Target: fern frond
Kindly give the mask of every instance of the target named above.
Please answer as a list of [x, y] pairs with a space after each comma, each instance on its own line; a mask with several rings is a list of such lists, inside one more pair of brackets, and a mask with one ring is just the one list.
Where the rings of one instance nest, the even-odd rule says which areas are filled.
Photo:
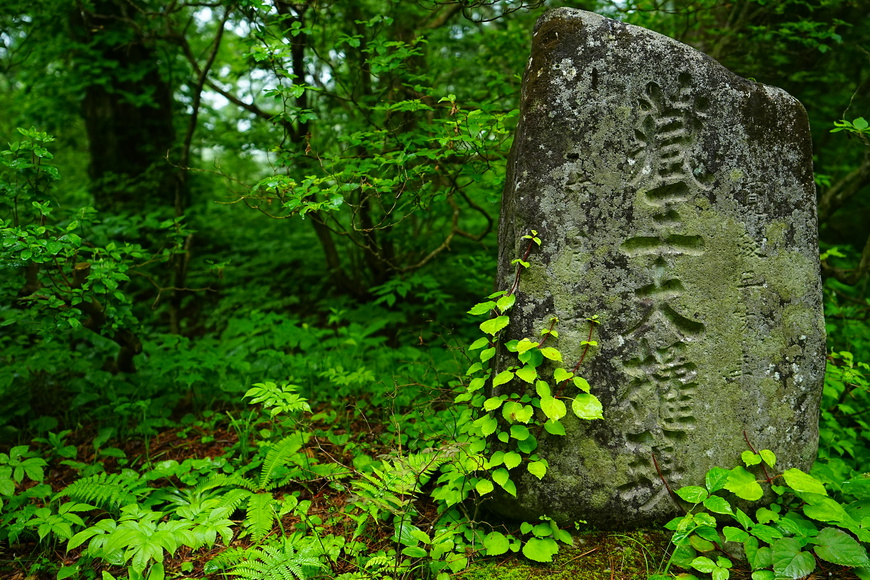
[[392, 558], [382, 553], [380, 553], [373, 556], [366, 561], [364, 565], [364, 569], [369, 569], [375, 567], [381, 567], [385, 566], [394, 562], [394, 558]]
[[441, 466], [450, 461], [450, 455], [439, 450], [437, 451], [427, 451], [419, 453], [412, 453], [407, 458], [407, 463], [409, 467], [417, 476], [419, 486], [425, 485], [431, 477]]
[[255, 541], [259, 541], [272, 530], [273, 523], [277, 516], [276, 511], [274, 507], [277, 503], [271, 493], [257, 493], [250, 496], [247, 502], [246, 516], [243, 524], [247, 531]]
[[283, 538], [280, 544], [265, 545], [260, 548], [253, 548], [246, 551], [247, 560], [235, 565], [229, 574], [248, 580], [302, 580], [308, 576], [307, 572], [322, 570], [328, 566], [321, 560], [319, 550], [313, 543], [305, 541], [299, 542], [299, 537], [295, 535]]
[[205, 480], [198, 483], [194, 488], [195, 492], [200, 493], [200, 494], [206, 491], [221, 487], [232, 486], [236, 484], [239, 478], [235, 475], [231, 476], [223, 474], [213, 474], [212, 476]]
[[235, 547], [225, 550], [207, 562], [204, 566], [203, 570], [205, 574], [213, 574], [226, 571], [227, 569], [240, 563], [251, 557], [248, 549]]
[[284, 465], [291, 456], [299, 451], [304, 443], [304, 434], [297, 432], [286, 437], [271, 447], [262, 466], [258, 484], [260, 489], [265, 489], [271, 480], [277, 468]]
[[141, 476], [131, 470], [125, 470], [121, 473], [110, 474], [105, 472], [80, 479], [72, 483], [60, 492], [59, 496], [67, 496], [76, 501], [92, 504], [107, 510], [116, 510], [124, 506], [136, 503], [140, 497], [147, 495], [151, 490]]
[[218, 498], [220, 507], [229, 507], [231, 512], [239, 508], [239, 507], [243, 501], [252, 495], [250, 491], [246, 489], [232, 489]]

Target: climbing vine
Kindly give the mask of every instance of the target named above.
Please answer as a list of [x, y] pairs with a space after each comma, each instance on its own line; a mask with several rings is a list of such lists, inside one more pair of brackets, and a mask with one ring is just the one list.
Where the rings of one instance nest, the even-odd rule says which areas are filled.
[[[496, 486], [516, 498], [515, 470], [524, 469], [539, 479], [545, 478], [549, 465], [547, 459], [538, 453], [538, 439], [544, 432], [557, 437], [565, 436], [566, 432], [562, 419], [568, 415], [568, 407], [581, 420], [603, 419], [601, 402], [590, 391], [589, 382], [578, 373], [590, 347], [597, 344], [592, 338], [597, 317], [588, 317], [589, 331], [580, 360], [567, 370], [562, 352], [548, 341], [558, 338], [557, 318], [552, 318], [538, 337], [504, 341], [503, 334], [510, 322], [509, 312], [516, 302], [522, 271], [530, 266], [529, 259], [532, 249], [542, 244], [537, 232], [533, 230], [522, 238], [528, 241], [523, 257], [513, 261], [518, 270], [510, 290], [496, 292], [470, 310], [469, 314], [476, 316], [490, 315], [478, 326], [484, 335], [472, 343], [469, 349], [473, 361], [466, 373], [469, 380], [454, 402], [467, 406], [466, 422], [462, 425], [465, 455], [445, 468], [434, 496], [450, 506], [467, 499], [471, 493], [482, 499], [496, 491]], [[571, 544], [571, 536], [549, 519], [536, 525], [528, 524], [520, 530], [532, 536], [524, 542], [496, 531], [487, 535], [484, 542], [488, 554], [495, 555], [522, 548], [523, 555], [535, 561], [551, 561], [558, 548], [557, 540]], [[546, 360], [556, 365], [552, 373], [544, 366]]]

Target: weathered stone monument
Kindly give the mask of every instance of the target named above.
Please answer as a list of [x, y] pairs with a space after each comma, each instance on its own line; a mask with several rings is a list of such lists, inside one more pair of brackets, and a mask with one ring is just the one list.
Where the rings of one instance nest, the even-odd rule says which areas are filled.
[[502, 515], [524, 519], [545, 514], [563, 522], [583, 520], [602, 528], [634, 527], [664, 521], [679, 513], [661, 478], [673, 488], [701, 484], [710, 466], [734, 467], [749, 442], [757, 449], [771, 448], [778, 457], [777, 471], [791, 467], [809, 469], [817, 452], [818, 418], [825, 354], [811, 148], [807, 117], [801, 104], [782, 90], [740, 78], [700, 52], [656, 33], [576, 9], [557, 9], [546, 14], [536, 24], [531, 57], [524, 77], [520, 120], [510, 160], [500, 224], [500, 287], [510, 287], [516, 270], [510, 261], [522, 255], [526, 242], [520, 237], [536, 229], [544, 244], [530, 255], [531, 268], [524, 271], [507, 338], [537, 337], [552, 316], [558, 317], [559, 343], [569, 369], [580, 356], [589, 328], [586, 317], [599, 315], [594, 346], [580, 370], [604, 405], [604, 421], [566, 419], [567, 437], [541, 435], [538, 453], [549, 461], [549, 471], [542, 481], [517, 468], [518, 500], [504, 495], [490, 507]]

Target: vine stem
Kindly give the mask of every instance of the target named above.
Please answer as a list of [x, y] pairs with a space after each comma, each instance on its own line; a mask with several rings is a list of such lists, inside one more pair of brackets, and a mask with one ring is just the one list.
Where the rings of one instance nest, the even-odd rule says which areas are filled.
[[[773, 480], [768, 473], [764, 464], [764, 460], [762, 458], [761, 465], [765, 477], [768, 484], [772, 484]], [[749, 440], [747, 432], [744, 430], [743, 432], [744, 438], [750, 450], [757, 455], [759, 454], [757, 452]]]
[[[589, 322], [589, 330], [585, 346], [580, 358], [571, 371], [573, 375], [575, 375], [584, 361], [590, 347], [589, 343], [592, 337], [595, 324], [591, 319]], [[573, 377], [563, 381], [558, 388], [555, 397], [558, 397], [567, 384]]]
[[[511, 288], [507, 294], [508, 296], [513, 295], [516, 291], [518, 287], [520, 279], [521, 272], [523, 267], [522, 263], [517, 263], [517, 270], [514, 281]], [[535, 241], [531, 238], [521, 261], [526, 262], [529, 256]]]

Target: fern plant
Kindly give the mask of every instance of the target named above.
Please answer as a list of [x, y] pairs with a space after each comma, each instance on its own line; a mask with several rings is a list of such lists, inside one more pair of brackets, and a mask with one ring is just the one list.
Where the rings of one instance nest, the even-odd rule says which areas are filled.
[[59, 496], [66, 496], [78, 502], [90, 504], [116, 514], [118, 510], [126, 506], [137, 503], [140, 499], [153, 491], [147, 484], [141, 475], [130, 469], [126, 469], [121, 472], [112, 474], [102, 473], [80, 479], [72, 483], [59, 493]]
[[296, 533], [272, 543], [236, 552], [231, 556], [237, 560], [229, 574], [247, 580], [302, 580], [328, 568], [322, 557], [322, 551], [315, 538], [302, 536]]

